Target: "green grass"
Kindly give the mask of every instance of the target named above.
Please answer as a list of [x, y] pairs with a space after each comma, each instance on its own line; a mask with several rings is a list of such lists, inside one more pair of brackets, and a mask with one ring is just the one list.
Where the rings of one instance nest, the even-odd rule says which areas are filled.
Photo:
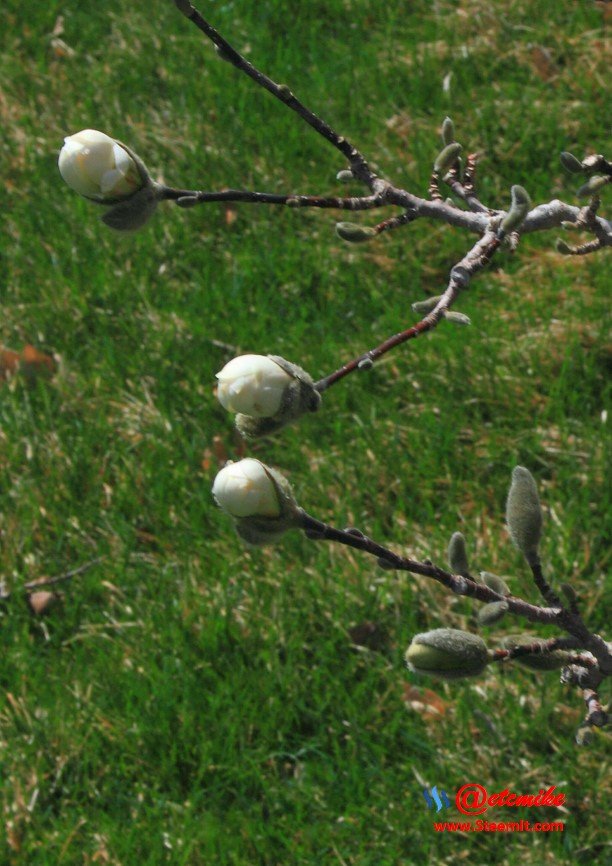
[[[230, 226], [222, 204], [187, 211], [165, 205], [141, 234], [122, 238], [102, 226], [97, 209], [63, 186], [55, 164], [63, 136], [91, 125], [128, 142], [167, 183], [213, 189], [234, 185], [279, 192], [336, 193], [337, 154], [288, 112], [223, 62], [171, 3], [8, 2], [0, 12], [0, 171], [5, 189], [0, 214], [0, 345], [20, 350], [26, 342], [62, 356], [59, 376], [30, 388], [18, 377], [0, 389], [0, 569], [13, 594], [0, 610], [3, 650], [0, 665], [0, 862], [14, 866], [262, 864], [489, 864], [604, 863], [609, 849], [609, 794], [604, 735], [583, 751], [572, 740], [584, 712], [580, 695], [548, 677], [511, 667], [466, 684], [418, 680], [403, 668], [403, 653], [414, 632], [435, 626], [473, 628], [473, 606], [422, 580], [381, 571], [365, 557], [290, 534], [276, 547], [246, 550], [209, 496], [219, 453], [240, 454], [231, 421], [213, 397], [214, 374], [237, 350], [281, 354], [320, 377], [412, 321], [410, 302], [441, 291], [449, 269], [471, 242], [464, 233], [421, 222], [356, 249], [334, 236], [335, 214], [240, 206]], [[514, 257], [502, 252], [461, 301], [472, 328], [445, 327], [392, 353], [370, 373], [352, 377], [327, 392], [321, 413], [247, 450], [286, 473], [306, 510], [339, 526], [354, 525], [396, 550], [443, 564], [451, 532], [464, 531], [476, 567], [511, 576], [513, 592], [538, 599], [502, 524], [511, 467], [520, 462], [535, 474], [548, 515], [544, 548], [548, 575], [575, 586], [592, 629], [605, 629], [609, 518], [604, 411], [610, 356], [605, 255], [571, 262], [555, 253], [553, 232], [525, 238]], [[383, 176], [424, 194], [442, 120], [450, 112], [466, 149], [484, 151], [479, 187], [488, 203], [504, 207], [512, 183], [522, 183], [536, 202], [559, 196], [573, 202], [577, 182], [560, 169], [558, 151], [606, 152], [607, 116], [602, 3], [310, 1], [201, 2], [202, 10], [230, 41], [359, 146]], [[453, 791], [469, 781], [526, 793], [554, 784], [567, 794], [567, 812], [543, 810], [542, 820], [566, 820], [565, 834], [436, 834], [422, 796], [421, 781]], [[31, 616], [21, 586], [30, 579], [63, 572], [99, 555], [104, 563], [61, 587], [63, 602], [42, 619]], [[436, 691], [445, 712], [433, 720], [403, 700], [408, 686]], [[349, 630], [364, 622], [375, 622], [381, 638], [373, 649], [354, 647]], [[74, 57], [56, 57], [50, 39], [59, 15]], [[490, 642], [522, 625], [504, 620]]]

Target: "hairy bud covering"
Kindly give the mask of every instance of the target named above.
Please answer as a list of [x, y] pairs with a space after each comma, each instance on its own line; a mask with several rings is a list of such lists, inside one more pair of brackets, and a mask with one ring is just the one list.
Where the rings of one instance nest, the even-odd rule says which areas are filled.
[[451, 537], [448, 548], [448, 562], [452, 571], [458, 574], [465, 576], [469, 576], [469, 565], [464, 535], [459, 532], [455, 532]]
[[406, 663], [412, 671], [448, 679], [455, 679], [479, 675], [489, 663], [489, 654], [485, 643], [481, 637], [456, 629], [441, 628], [417, 635], [413, 639], [406, 653]]
[[530, 472], [525, 467], [517, 466], [513, 471], [511, 484], [506, 503], [506, 520], [513, 543], [520, 550], [531, 566], [538, 562], [538, 549], [541, 537], [542, 523], [542, 514], [536, 484]]

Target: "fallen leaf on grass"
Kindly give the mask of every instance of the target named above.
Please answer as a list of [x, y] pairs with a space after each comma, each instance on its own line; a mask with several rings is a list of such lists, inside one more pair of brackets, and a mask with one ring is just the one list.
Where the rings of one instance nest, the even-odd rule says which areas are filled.
[[5, 381], [19, 372], [23, 373], [27, 381], [31, 384], [38, 378], [51, 378], [56, 371], [57, 366], [55, 361], [52, 357], [41, 352], [28, 343], [20, 353], [7, 349], [0, 349], [0, 381]]
[[408, 708], [419, 713], [424, 719], [438, 718], [445, 715], [448, 709], [449, 704], [433, 691], [429, 689], [419, 687], [409, 684], [405, 684], [403, 690], [403, 698], [404, 702]]
[[539, 77], [544, 81], [548, 81], [554, 77], [558, 71], [551, 53], [546, 47], [535, 45], [531, 48], [530, 55], [530, 59], [532, 67]]
[[48, 611], [59, 599], [59, 595], [55, 593], [41, 590], [42, 591], [33, 592], [28, 595], [28, 602], [33, 613], [37, 615], [42, 615]]

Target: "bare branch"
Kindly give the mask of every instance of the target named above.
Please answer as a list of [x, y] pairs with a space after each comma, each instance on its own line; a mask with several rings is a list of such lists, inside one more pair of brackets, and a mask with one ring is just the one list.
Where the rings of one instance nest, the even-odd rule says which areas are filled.
[[164, 187], [159, 194], [160, 199], [174, 201], [181, 207], [191, 207], [199, 204], [213, 202], [242, 202], [255, 204], [284, 205], [291, 207], [305, 207], [326, 208], [355, 211], [366, 210], [382, 207], [386, 204], [384, 197], [381, 193], [369, 196], [355, 197], [324, 197], [308, 195], [290, 194], [284, 195], [253, 191], [233, 189], [228, 189], [215, 192]]
[[178, 9], [202, 31], [215, 45], [224, 59], [251, 78], [259, 85], [296, 113], [317, 132], [343, 154], [350, 164], [354, 176], [369, 186], [375, 192], [376, 175], [369, 167], [363, 155], [343, 137], [339, 135], [324, 121], [303, 105], [286, 85], [276, 83], [250, 63], [223, 38], [193, 6], [188, 0], [175, 0]]
[[484, 584], [478, 583], [472, 579], [446, 571], [428, 561], [421, 562], [400, 556], [372, 540], [356, 529], [339, 530], [303, 512], [301, 516], [301, 527], [310, 539], [333, 541], [365, 552], [376, 557], [379, 565], [384, 568], [405, 571], [430, 578], [440, 583], [455, 594], [472, 598], [485, 603], [505, 601], [511, 612], [530, 621], [551, 624], [557, 624], [558, 609], [537, 606], [512, 596], [502, 596]]
[[54, 585], [71, 579], [84, 573], [103, 561], [105, 557], [99, 557], [76, 568], [59, 575], [53, 577], [33, 580], [23, 585], [23, 588], [28, 591], [38, 590], [39, 588]]
[[435, 328], [443, 318], [446, 311], [450, 309], [460, 291], [466, 288], [473, 274], [484, 267], [490, 260], [502, 242], [493, 231], [488, 231], [450, 272], [449, 282], [446, 290], [432, 311], [416, 324], [390, 337], [376, 347], [364, 353], [317, 382], [315, 386], [318, 391], [322, 392], [356, 370], [370, 369], [374, 362], [395, 347], [426, 332]]

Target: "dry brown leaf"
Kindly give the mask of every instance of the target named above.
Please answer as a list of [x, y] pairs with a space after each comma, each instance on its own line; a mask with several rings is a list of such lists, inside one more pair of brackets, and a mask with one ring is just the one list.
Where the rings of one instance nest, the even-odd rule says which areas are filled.
[[536, 45], [531, 48], [530, 54], [530, 58], [532, 65], [536, 72], [544, 81], [548, 81], [556, 75], [558, 70], [551, 54], [547, 48]]
[[429, 689], [419, 687], [409, 684], [405, 684], [403, 690], [403, 698], [404, 702], [408, 708], [418, 713], [425, 719], [438, 718], [445, 715], [448, 709], [449, 704], [433, 691]]
[[33, 613], [37, 615], [42, 615], [48, 611], [59, 599], [58, 594], [52, 592], [40, 590], [42, 591], [33, 592], [28, 595], [28, 602]]
[[56, 371], [57, 366], [55, 361], [52, 357], [41, 352], [28, 343], [20, 353], [7, 349], [0, 349], [0, 381], [5, 381], [18, 372], [22, 372], [28, 382], [32, 383], [37, 377], [50, 378]]

